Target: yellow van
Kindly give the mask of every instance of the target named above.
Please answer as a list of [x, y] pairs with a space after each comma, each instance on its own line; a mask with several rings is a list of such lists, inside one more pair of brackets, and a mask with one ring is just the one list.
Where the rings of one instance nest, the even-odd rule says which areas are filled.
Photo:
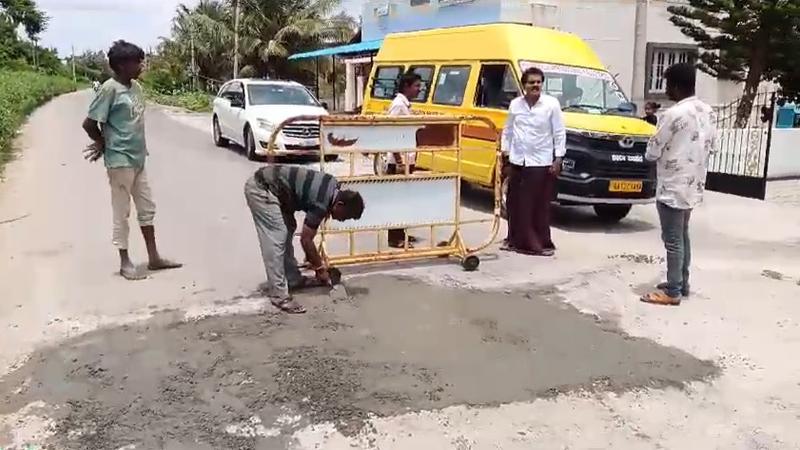
[[[412, 70], [423, 79], [423, 88], [419, 96], [412, 100], [412, 110], [419, 112], [482, 116], [491, 119], [499, 129], [503, 128], [510, 101], [521, 94], [520, 79], [523, 70], [533, 66], [543, 69], [546, 76], [544, 91], [560, 100], [568, 132], [567, 151], [558, 185], [558, 203], [593, 205], [600, 218], [617, 222], [627, 215], [633, 204], [652, 202], [655, 195], [655, 168], [644, 159], [647, 139], [656, 131], [653, 126], [635, 117], [636, 109], [590, 47], [576, 35], [520, 24], [491, 24], [391, 34], [386, 37], [374, 62], [366, 93], [363, 111], [367, 114], [383, 114], [396, 94], [398, 79], [406, 70]], [[495, 184], [495, 138], [487, 127], [475, 126], [463, 128], [464, 146], [479, 147], [484, 151], [466, 151], [462, 163], [462, 173], [466, 181], [489, 187]], [[454, 157], [446, 155], [436, 155], [436, 170], [456, 171]], [[418, 159], [419, 168], [430, 168], [432, 156], [421, 154]]]

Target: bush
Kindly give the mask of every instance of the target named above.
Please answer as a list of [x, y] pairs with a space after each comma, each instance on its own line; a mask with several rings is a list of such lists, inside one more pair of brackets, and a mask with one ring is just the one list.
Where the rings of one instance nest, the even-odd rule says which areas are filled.
[[18, 129], [28, 115], [37, 107], [55, 96], [75, 90], [75, 86], [71, 80], [65, 77], [55, 76], [29, 71], [13, 71], [0, 69], [0, 169], [11, 158], [11, 145]]
[[212, 108], [211, 99], [213, 97], [205, 93], [196, 91], [186, 92], [177, 91], [171, 94], [162, 94], [148, 89], [147, 94], [150, 100], [163, 105], [172, 106], [181, 108], [196, 112], [210, 112]]

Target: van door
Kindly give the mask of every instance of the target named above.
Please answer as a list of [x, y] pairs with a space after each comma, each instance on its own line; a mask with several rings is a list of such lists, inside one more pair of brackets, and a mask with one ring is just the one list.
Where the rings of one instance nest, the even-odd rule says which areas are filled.
[[[433, 110], [437, 112], [443, 112], [447, 114], [462, 115], [466, 113], [463, 109], [473, 67], [468, 63], [454, 63], [450, 65], [442, 65], [438, 72], [431, 102], [434, 106]], [[430, 167], [437, 172], [458, 172], [457, 155], [453, 152], [437, 152], [434, 156]], [[469, 155], [462, 159], [462, 172], [465, 176], [470, 172], [467, 166]]]
[[[512, 100], [522, 94], [514, 69], [509, 62], [483, 62], [481, 66], [476, 91], [473, 114], [488, 118], [493, 121], [499, 131], [503, 128], [507, 115], [507, 111]], [[466, 140], [474, 145], [481, 147], [481, 151], [475, 153], [474, 157], [470, 158], [468, 170], [483, 184], [491, 185], [496, 159], [496, 139], [500, 138], [484, 127], [475, 126], [464, 129], [464, 136]]]

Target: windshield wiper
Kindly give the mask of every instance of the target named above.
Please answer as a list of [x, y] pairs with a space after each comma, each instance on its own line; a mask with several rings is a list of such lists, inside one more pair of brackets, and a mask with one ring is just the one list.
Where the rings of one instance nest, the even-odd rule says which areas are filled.
[[569, 109], [598, 109], [602, 111], [603, 111], [607, 110], [605, 108], [597, 105], [581, 104], [573, 104], [565, 106], [561, 107], [562, 111], [565, 111]]

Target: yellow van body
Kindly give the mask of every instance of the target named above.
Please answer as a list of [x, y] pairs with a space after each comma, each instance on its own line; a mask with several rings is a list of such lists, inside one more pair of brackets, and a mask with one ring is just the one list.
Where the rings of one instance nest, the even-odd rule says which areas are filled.
[[[546, 69], [546, 92], [560, 88], [566, 96], [567, 84], [581, 82], [583, 95], [589, 90], [596, 99], [619, 105], [628, 101], [591, 47], [576, 35], [553, 30], [518, 24], [491, 24], [391, 34], [387, 35], [374, 62], [366, 92], [363, 110], [365, 114], [384, 114], [395, 95], [390, 79], [412, 69], [423, 74], [424, 90], [420, 98], [412, 101], [412, 112], [479, 116], [490, 118], [500, 131], [506, 120], [507, 103], [521, 92], [519, 80], [525, 66], [536, 66], [571, 74], [560, 79], [551, 77]], [[594, 108], [573, 107], [565, 109], [564, 118], [569, 135], [608, 139], [616, 146], [618, 142], [634, 143], [636, 147], [620, 148], [624, 154], [641, 153], [647, 139], [656, 131], [653, 126], [635, 117]], [[466, 181], [486, 186], [493, 186], [496, 160], [494, 138], [486, 127], [478, 125], [464, 128], [463, 141], [465, 147], [482, 149], [479, 151], [465, 151], [462, 163], [462, 175]], [[645, 177], [639, 193], [616, 192], [605, 196], [601, 193], [590, 194], [587, 203], [643, 203], [652, 199], [654, 187]], [[447, 86], [448, 75], [452, 80], [463, 78], [459, 83], [466, 84], [461, 98], [436, 94]], [[438, 155], [434, 166], [437, 171], [457, 171], [454, 155]], [[500, 88], [502, 101], [489, 100], [489, 75], [502, 79]], [[420, 154], [416, 165], [424, 168], [431, 168], [430, 154]], [[569, 202], [581, 203], [582, 195], [574, 195]], [[599, 190], [608, 190], [610, 181], [606, 181]], [[605, 86], [596, 89], [594, 79]], [[621, 178], [626, 179], [633, 175], [620, 174]], [[582, 77], [583, 73], [589, 74], [592, 78]], [[637, 175], [644, 178], [644, 171]]]

